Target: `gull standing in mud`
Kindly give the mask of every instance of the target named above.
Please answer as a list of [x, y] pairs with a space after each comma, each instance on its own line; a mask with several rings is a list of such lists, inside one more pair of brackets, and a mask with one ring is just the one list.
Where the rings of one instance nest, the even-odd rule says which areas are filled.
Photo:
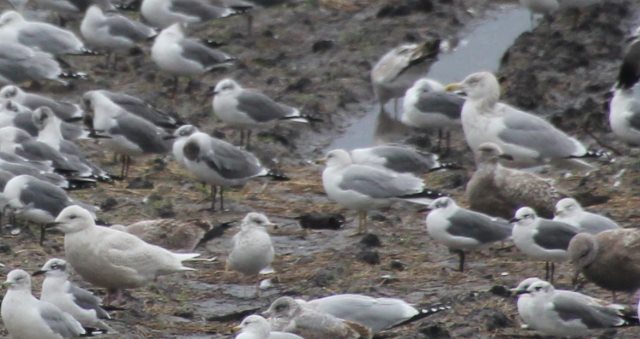
[[68, 280], [69, 275], [67, 262], [61, 259], [54, 258], [47, 261], [39, 271], [33, 273], [33, 276], [44, 275], [45, 278], [42, 284], [41, 296], [41, 300], [51, 303], [72, 316], [86, 328], [98, 329], [108, 332], [113, 332], [115, 331], [102, 320], [110, 319], [109, 314], [100, 306], [101, 300], [92, 293], [77, 286]]
[[[240, 226], [240, 231], [233, 236], [233, 247], [227, 259], [226, 271], [230, 268], [247, 276], [258, 276], [262, 270], [273, 270], [270, 266], [274, 259], [275, 253], [272, 241], [265, 227], [274, 226], [265, 215], [260, 213], [251, 212], [246, 215]], [[260, 297], [260, 279], [256, 286], [256, 295]]]
[[359, 222], [357, 234], [367, 233], [367, 210], [390, 205], [394, 201], [406, 201], [426, 205], [430, 204], [434, 199], [443, 195], [440, 193], [426, 188], [424, 182], [419, 178], [411, 174], [394, 172], [383, 168], [354, 164], [351, 157], [347, 151], [340, 149], [329, 151], [324, 159], [326, 166], [322, 174], [322, 179], [325, 192], [330, 199], [347, 208], [357, 210]]
[[404, 44], [394, 48], [388, 52], [376, 63], [371, 71], [371, 80], [376, 97], [380, 105], [380, 112], [384, 113], [384, 106], [389, 100], [394, 99], [395, 114], [397, 114], [397, 99], [403, 96], [408, 88], [411, 87], [416, 80], [426, 74], [431, 63], [438, 54], [440, 41], [436, 40], [417, 44]]
[[96, 286], [106, 288], [109, 294], [117, 292], [116, 300], [120, 301], [122, 289], [135, 288], [144, 286], [161, 275], [191, 271], [195, 269], [184, 266], [182, 262], [200, 256], [196, 253], [175, 253], [154, 245], [149, 244], [131, 234], [96, 225], [94, 218], [87, 210], [76, 205], [65, 208], [49, 226], [64, 232], [64, 250], [66, 260], [84, 280]]
[[493, 217], [459, 207], [454, 200], [448, 197], [442, 197], [433, 201], [428, 208], [431, 210], [426, 219], [427, 231], [432, 238], [458, 253], [459, 257], [459, 272], [464, 271], [465, 251], [472, 250], [476, 250], [495, 242], [507, 240], [512, 235], [512, 228], [507, 220]]
[[500, 97], [500, 86], [496, 77], [491, 72], [480, 72], [469, 75], [460, 83], [450, 84], [445, 88], [449, 91], [462, 90], [468, 95], [463, 107], [461, 117], [464, 134], [467, 143], [474, 153], [478, 152], [481, 145], [488, 142], [496, 144], [505, 153], [513, 157], [512, 164], [527, 167], [550, 163], [563, 167], [592, 170], [593, 166], [583, 161], [582, 158], [591, 158], [604, 156], [599, 152], [590, 152], [576, 139], [567, 135], [542, 118], [520, 110], [498, 101]]
[[604, 216], [586, 211], [582, 207], [574, 198], [564, 198], [556, 203], [556, 209], [555, 216], [553, 220], [563, 222], [575, 226], [582, 232], [586, 232], [592, 234], [597, 234], [605, 230], [616, 229], [621, 227], [614, 221]]
[[232, 79], [223, 79], [214, 86], [212, 103], [214, 114], [227, 125], [231, 127], [240, 129], [240, 144], [245, 146], [245, 131], [246, 133], [246, 147], [250, 145], [251, 129], [265, 125], [273, 122], [286, 120], [307, 123], [309, 122], [308, 117], [301, 115], [300, 111], [296, 108], [279, 103], [262, 93], [256, 90], [245, 88]]
[[31, 279], [28, 273], [18, 268], [8, 273], [6, 281], [2, 284], [8, 287], [7, 291], [2, 300], [1, 311], [0, 311], [3, 323], [11, 338], [18, 339], [56, 339], [77, 337], [86, 333], [81, 324], [70, 315], [49, 302], [38, 300], [31, 293]]

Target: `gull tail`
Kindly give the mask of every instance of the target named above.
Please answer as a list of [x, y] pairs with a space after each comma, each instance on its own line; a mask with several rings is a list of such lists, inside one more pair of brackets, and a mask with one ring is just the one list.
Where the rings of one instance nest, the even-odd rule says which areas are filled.
[[427, 205], [431, 203], [434, 200], [441, 197], [447, 196], [447, 194], [441, 192], [436, 190], [425, 188], [424, 190], [418, 193], [411, 194], [397, 197], [397, 198], [418, 204]]
[[236, 222], [234, 221], [229, 221], [231, 222], [226, 222], [215, 226], [206, 232], [205, 233], [196, 246], [197, 249], [197, 247], [206, 243], [210, 240], [216, 238], [221, 237], [227, 229], [231, 228]]
[[613, 159], [611, 153], [601, 150], [589, 150], [584, 153], [585, 154], [579, 155], [572, 155], [567, 158], [572, 159], [586, 159], [591, 158], [603, 160], [607, 161], [611, 161]]
[[82, 49], [81, 47], [81, 53], [78, 54], [80, 55], [90, 55], [94, 56], [103, 55], [102, 53], [88, 49], [83, 47]]
[[275, 181], [289, 181], [290, 179], [288, 176], [281, 171], [276, 169], [269, 169], [263, 174], [258, 176], [264, 177], [268, 177]]
[[464, 169], [464, 167], [456, 163], [448, 162], [439, 162], [438, 165], [428, 170], [430, 171], [427, 172], [432, 172], [440, 170], [444, 170], [448, 169], [455, 170], [459, 170]]
[[174, 256], [175, 257], [182, 262], [183, 261], [188, 261], [200, 256], [200, 254], [198, 253], [178, 253], [172, 252]]
[[424, 308], [419, 309], [417, 314], [405, 320], [393, 325], [390, 328], [384, 329], [387, 330], [405, 325], [416, 321], [437, 313], [451, 309], [450, 305], [440, 303], [434, 305], [428, 306]]
[[59, 74], [59, 77], [65, 79], [76, 79], [85, 80], [89, 79], [88, 75], [86, 73], [80, 72], [75, 73], [73, 72], [63, 72]]
[[78, 178], [74, 177], [72, 178], [67, 178], [68, 183], [68, 187], [67, 190], [75, 190], [89, 188], [96, 187], [97, 185], [97, 181], [89, 178]]

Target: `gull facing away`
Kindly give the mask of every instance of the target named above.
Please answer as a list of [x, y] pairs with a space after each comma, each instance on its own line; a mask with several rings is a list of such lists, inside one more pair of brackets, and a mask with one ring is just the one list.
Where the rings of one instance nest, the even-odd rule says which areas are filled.
[[633, 40], [629, 43], [619, 70], [617, 81], [613, 89], [613, 96], [610, 102], [609, 109], [609, 121], [611, 129], [617, 138], [629, 144], [637, 146], [640, 145], [640, 87], [636, 86], [640, 78], [640, 30], [637, 30], [634, 34]]
[[579, 233], [578, 229], [568, 224], [538, 217], [535, 211], [528, 207], [523, 207], [517, 210], [514, 218], [509, 221], [515, 223], [513, 228], [512, 237], [516, 247], [526, 255], [536, 260], [544, 260], [546, 263], [546, 271], [545, 280], [553, 282], [555, 267], [555, 262], [567, 261], [568, 257], [567, 253], [570, 241], [575, 235]]
[[[159, 35], [157, 36], [151, 49], [151, 57], [154, 62], [162, 71], [174, 76], [175, 80], [174, 95], [178, 87], [178, 77], [182, 76], [189, 77], [198, 76], [210, 71], [231, 66], [235, 59], [227, 54], [216, 49], [211, 48], [194, 39], [186, 37], [180, 23], [175, 23], [161, 31]], [[188, 85], [186, 92], [191, 91]]]
[[625, 306], [613, 304], [575, 292], [554, 289], [552, 285], [545, 281], [532, 282], [526, 291], [531, 294], [531, 299], [526, 305], [526, 315], [529, 319], [529, 327], [546, 336], [569, 337], [579, 337], [588, 336], [598, 330], [631, 325], [637, 325], [638, 321], [625, 314]]
[[3, 299], [0, 313], [5, 327], [12, 339], [59, 339], [76, 337], [86, 333], [81, 324], [70, 315], [49, 302], [38, 300], [31, 293], [31, 279], [28, 273], [20, 269], [10, 271], [4, 284], [8, 289]]
[[219, 6], [210, 1], [200, 0], [143, 0], [140, 9], [142, 17], [153, 26], [159, 28], [163, 29], [176, 23], [185, 24], [197, 24], [211, 20], [230, 16], [236, 14], [236, 11], [225, 6]]
[[378, 166], [400, 173], [411, 173], [418, 176], [433, 171], [443, 169], [456, 169], [460, 168], [456, 164], [440, 162], [437, 155], [433, 153], [419, 151], [409, 146], [389, 144], [366, 148], [352, 149], [350, 153], [353, 163], [363, 165], [374, 166]]
[[371, 338], [372, 334], [369, 328], [361, 324], [354, 322], [337, 318], [327, 313], [323, 313], [303, 306], [297, 303], [293, 298], [284, 296], [277, 299], [271, 304], [268, 310], [263, 313], [269, 320], [273, 330], [288, 332], [296, 334], [306, 339], [340, 338], [349, 339]]
[[459, 272], [464, 271], [465, 251], [474, 250], [484, 247], [494, 242], [507, 240], [512, 235], [512, 228], [508, 221], [504, 219], [491, 217], [487, 215], [459, 207], [454, 200], [448, 197], [442, 197], [433, 201], [429, 206], [431, 211], [426, 218], [427, 231], [432, 238], [458, 253], [459, 257]]
[[30, 48], [19, 43], [7, 41], [3, 41], [3, 47], [0, 51], [0, 82], [6, 84], [18, 84], [27, 81], [31, 81], [40, 82], [44, 80], [48, 80], [57, 82], [65, 85], [68, 83], [62, 78], [73, 78], [83, 76], [79, 74], [64, 73], [55, 58], [49, 53]]
[[232, 79], [223, 79], [216, 84], [213, 91], [212, 105], [214, 114], [227, 125], [241, 130], [241, 139], [240, 144], [245, 146], [245, 129], [247, 130], [246, 145], [249, 145], [252, 130], [250, 129], [266, 125], [271, 122], [286, 120], [308, 123], [309, 121], [308, 117], [301, 115], [300, 111], [296, 108], [279, 103], [275, 101], [261, 92], [252, 89], [244, 88], [238, 83]]
[[593, 169], [593, 166], [580, 159], [603, 156], [600, 152], [590, 152], [576, 139], [567, 135], [542, 118], [520, 110], [498, 101], [500, 97], [500, 86], [495, 76], [489, 72], [480, 72], [469, 75], [460, 83], [447, 85], [447, 91], [462, 90], [468, 95], [463, 107], [461, 117], [463, 129], [467, 143], [475, 154], [483, 143], [490, 142], [498, 145], [503, 152], [513, 157], [513, 165], [527, 167], [550, 163], [549, 164], [572, 168]]
[[121, 299], [121, 289], [143, 287], [158, 276], [195, 270], [183, 265], [182, 262], [200, 256], [196, 253], [174, 253], [157, 246], [149, 244], [131, 234], [96, 225], [93, 217], [85, 208], [76, 205], [65, 208], [49, 226], [64, 232], [64, 247], [66, 260], [84, 280], [96, 286], [106, 288], [109, 294], [117, 292], [117, 300]]
[[568, 256], [571, 263], [590, 281], [603, 288], [614, 292], [627, 292], [632, 293], [640, 289], [640, 231], [636, 229], [625, 229], [621, 228], [605, 231], [594, 235], [587, 233], [581, 233], [575, 236], [571, 241], [568, 248]]
[[0, 37], [5, 41], [15, 42], [33, 48], [55, 55], [76, 54], [95, 54], [87, 49], [86, 49], [82, 41], [72, 32], [48, 23], [42, 22], [25, 20], [21, 14], [15, 11], [5, 11], [0, 17]]
[[436, 40], [417, 44], [404, 44], [392, 49], [384, 55], [374, 66], [371, 71], [371, 80], [374, 92], [380, 105], [380, 112], [384, 114], [384, 106], [388, 101], [392, 99], [396, 100], [394, 107], [397, 114], [397, 98], [404, 96], [407, 89], [412, 86], [415, 81], [426, 73], [431, 63], [438, 54], [440, 41]]
[[44, 275], [45, 278], [42, 284], [41, 296], [41, 300], [51, 303], [72, 316], [86, 328], [98, 329], [109, 332], [115, 331], [105, 323], [102, 319], [110, 319], [109, 314], [100, 306], [101, 300], [92, 293], [77, 286], [68, 280], [69, 275], [67, 271], [67, 262], [61, 259], [54, 258], [47, 261], [40, 270], [33, 273], [32, 276]]
[[88, 8], [80, 26], [80, 31], [87, 44], [95, 49], [107, 52], [107, 66], [109, 63], [109, 58], [110, 54], [114, 53], [114, 59], [112, 67], [115, 68], [117, 57], [116, 53], [124, 53], [134, 48], [139, 43], [149, 40], [158, 34], [155, 30], [139, 22], [131, 20], [125, 16], [110, 12], [104, 13], [102, 9], [95, 4]]
[[503, 167], [499, 161], [512, 159], [511, 154], [504, 154], [497, 144], [485, 143], [478, 148], [476, 155], [476, 170], [467, 184], [466, 193], [471, 209], [490, 215], [505, 218], [511, 218], [517, 209], [524, 206], [530, 206], [542, 216], [551, 218], [555, 210], [555, 203], [567, 195], [554, 186], [554, 181], [529, 172]]
[[420, 78], [406, 92], [403, 103], [403, 113], [400, 120], [406, 125], [417, 128], [421, 130], [438, 130], [438, 150], [441, 150], [441, 143], [443, 136], [443, 130], [446, 130], [446, 150], [448, 151], [450, 147], [450, 129], [461, 127], [461, 113], [465, 98], [452, 93], [447, 92], [442, 84], [434, 80], [426, 78]]
[[14, 85], [5, 85], [0, 91], [0, 97], [8, 100], [12, 100], [32, 110], [36, 109], [43, 106], [49, 107], [56, 115], [60, 119], [64, 121], [81, 118], [84, 116], [84, 111], [76, 104], [63, 101], [59, 101], [43, 95], [34, 93], [30, 93], [25, 91], [19, 87]]
[[347, 151], [340, 149], [329, 151], [325, 158], [326, 166], [322, 174], [323, 186], [328, 198], [347, 208], [358, 211], [358, 234], [367, 233], [367, 210], [390, 205], [393, 201], [407, 201], [419, 204], [427, 205], [443, 194], [426, 188], [424, 182], [419, 178], [411, 174], [394, 172], [383, 168], [363, 165], [354, 164], [351, 157]]
[[243, 319], [243, 321], [237, 326], [233, 328], [241, 332], [234, 339], [305, 339], [295, 334], [276, 331], [272, 331], [269, 322], [261, 316], [257, 315], [250, 315]]
[[[247, 276], [258, 276], [262, 270], [269, 269], [271, 264], [274, 259], [275, 253], [272, 241], [265, 227], [274, 225], [264, 214], [252, 212], [246, 215], [241, 224], [240, 231], [233, 236], [233, 247], [227, 259], [226, 270], [230, 268]], [[256, 286], [256, 295], [260, 297], [260, 279]]]
[[607, 217], [584, 210], [580, 204], [574, 198], [564, 198], [556, 203], [556, 215], [553, 220], [567, 223], [576, 227], [582, 232], [586, 232], [592, 234], [597, 234], [605, 230], [616, 229], [621, 227], [614, 221]]
[[376, 298], [364, 295], [354, 294], [338, 294], [307, 301], [296, 299], [296, 301], [304, 307], [310, 309], [323, 313], [329, 314], [337, 318], [347, 320], [367, 326], [375, 333], [415, 321], [449, 308], [439, 305], [419, 310], [410, 305], [403, 300], [394, 298]]

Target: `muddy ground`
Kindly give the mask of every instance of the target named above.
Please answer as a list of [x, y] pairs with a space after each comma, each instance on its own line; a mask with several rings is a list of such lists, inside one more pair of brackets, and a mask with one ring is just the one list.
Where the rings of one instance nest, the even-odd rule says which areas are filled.
[[[71, 194], [78, 198], [104, 207], [100, 217], [110, 223], [127, 223], [156, 217], [201, 218], [215, 224], [240, 219], [247, 211], [263, 211], [282, 226], [272, 231], [277, 250], [277, 282], [258, 299], [253, 297], [254, 281], [224, 271], [224, 259], [235, 227], [198, 250], [206, 257], [217, 256], [218, 262], [196, 264], [197, 272], [163, 277], [145, 288], [130, 291], [124, 310], [113, 312], [112, 326], [120, 332], [109, 338], [224, 338], [232, 336], [231, 327], [238, 324], [243, 315], [265, 307], [281, 294], [310, 298], [345, 292], [398, 297], [421, 306], [447, 302], [452, 309], [384, 334], [394, 338], [497, 338], [534, 337], [534, 333], [520, 329], [514, 299], [501, 293], [526, 277], [543, 275], [543, 264], [526, 260], [517, 250], [487, 250], [469, 256], [465, 273], [456, 272], [457, 257], [427, 237], [423, 217], [415, 206], [399, 205], [370, 215], [371, 231], [381, 240], [381, 247], [360, 245], [360, 238], [348, 236], [353, 232], [355, 215], [328, 201], [323, 192], [320, 175], [322, 168], [311, 163], [350, 122], [375, 108], [369, 81], [369, 70], [381, 55], [401, 42], [440, 38], [456, 41], [465, 26], [481, 20], [485, 11], [515, 2], [474, 0], [414, 0], [398, 1], [310, 0], [255, 11], [255, 32], [252, 38], [246, 37], [244, 17], [220, 20], [193, 34], [226, 43], [222, 49], [240, 59], [235, 69], [203, 76], [196, 91], [188, 95], [181, 90], [174, 100], [168, 94], [169, 78], [158, 72], [146, 53], [128, 56], [115, 73], [105, 70], [102, 58], [69, 57], [69, 64], [92, 75], [90, 81], [74, 83], [72, 89], [46, 84], [41, 90], [76, 102], [85, 90], [100, 88], [124, 91], [144, 97], [160, 107], [174, 111], [205, 130], [233, 141], [238, 136], [212, 118], [208, 88], [224, 77], [231, 77], [323, 119], [323, 123], [306, 126], [284, 124], [261, 132], [251, 150], [267, 163], [278, 166], [293, 179], [287, 182], [251, 182], [242, 189], [228, 191], [226, 212], [205, 212], [207, 192], [170, 158], [145, 157], [135, 160], [130, 179]], [[595, 211], [609, 215], [626, 227], [635, 227], [640, 215], [638, 151], [614, 141], [606, 124], [606, 102], [628, 34], [640, 18], [635, 1], [622, 0], [592, 7], [581, 13], [563, 12], [521, 35], [505, 55], [499, 74], [504, 84], [504, 100], [546, 116], [591, 146], [620, 152], [615, 161], [587, 177], [550, 171], [548, 175], [559, 180], [561, 186]], [[35, 272], [49, 257], [63, 257], [62, 236], [51, 234], [43, 248], [26, 230], [17, 236], [4, 235], [0, 242], [1, 257], [7, 270], [19, 267]], [[430, 186], [445, 191], [463, 203], [464, 184], [473, 167], [459, 132], [449, 159], [465, 164], [467, 170], [435, 173], [424, 176]], [[292, 218], [311, 211], [345, 213], [348, 223], [342, 230], [303, 232]], [[95, 161], [118, 172], [111, 154], [92, 142], [83, 143]], [[568, 264], [559, 266], [558, 285], [567, 288], [571, 274]], [[618, 331], [616, 338], [638, 338], [638, 328]], [[585, 292], [605, 299], [611, 295], [589, 284]], [[128, 188], [132, 180], [147, 183], [147, 188]]]

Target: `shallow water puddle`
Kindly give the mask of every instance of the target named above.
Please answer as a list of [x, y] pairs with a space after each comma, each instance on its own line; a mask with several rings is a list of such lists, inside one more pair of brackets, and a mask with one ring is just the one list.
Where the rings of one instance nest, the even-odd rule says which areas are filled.
[[[516, 5], [506, 5], [488, 12], [485, 19], [469, 26], [456, 48], [452, 52], [440, 54], [438, 59], [430, 68], [426, 75], [445, 84], [461, 80], [468, 74], [481, 70], [497, 71], [503, 54], [513, 43], [518, 36], [531, 28], [528, 10]], [[328, 149], [342, 148], [347, 149], [370, 146], [380, 142], [389, 142], [399, 138], [405, 138], [408, 130], [400, 127], [400, 123], [394, 119], [380, 115], [377, 104], [374, 104], [365, 116], [356, 120], [345, 130], [343, 134], [332, 142]], [[394, 112], [393, 100], [385, 106], [386, 112]], [[398, 107], [401, 112], [402, 106], [400, 99]]]

